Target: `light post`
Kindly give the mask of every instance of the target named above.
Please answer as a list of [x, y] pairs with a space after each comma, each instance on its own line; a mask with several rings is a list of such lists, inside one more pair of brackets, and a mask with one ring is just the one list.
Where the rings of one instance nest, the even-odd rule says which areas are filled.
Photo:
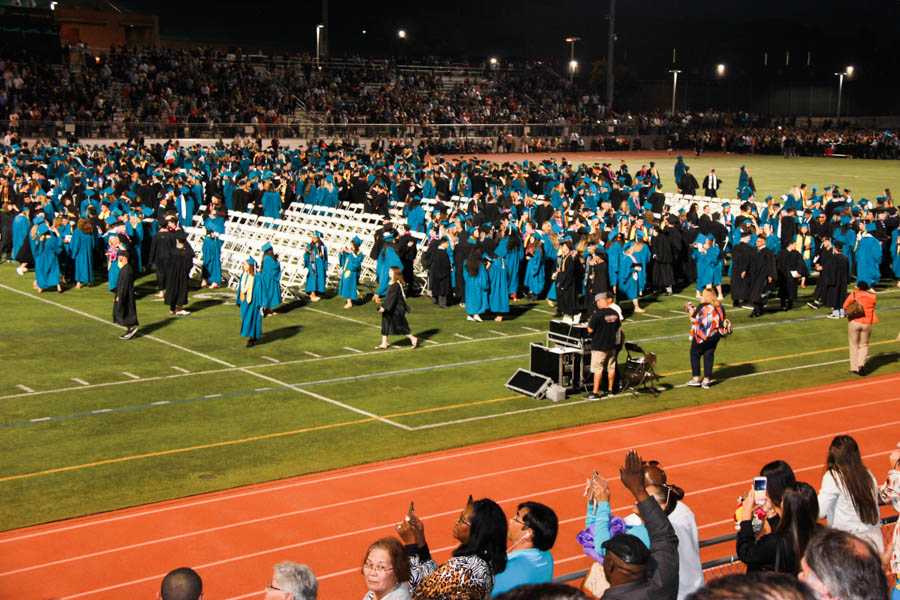
[[316, 26], [316, 63], [318, 67], [320, 60], [320, 33], [324, 26], [324, 25], [320, 24]]
[[673, 86], [672, 99], [671, 112], [674, 118], [675, 110], [676, 96], [677, 86], [677, 82], [678, 74], [683, 71], [676, 69], [670, 69], [669, 71], [673, 76]]
[[574, 58], [574, 43], [581, 40], [581, 37], [568, 37], [564, 40], [570, 44], [570, 59], [569, 63], [570, 75], [570, 86], [573, 82], [574, 76], [575, 71], [577, 67], [577, 62]]
[[839, 77], [839, 85], [837, 106], [836, 115], [836, 123], [839, 123], [842, 93], [843, 81], [845, 76], [849, 77], [853, 75], [854, 66], [848, 66], [844, 72], [836, 73], [833, 74]]

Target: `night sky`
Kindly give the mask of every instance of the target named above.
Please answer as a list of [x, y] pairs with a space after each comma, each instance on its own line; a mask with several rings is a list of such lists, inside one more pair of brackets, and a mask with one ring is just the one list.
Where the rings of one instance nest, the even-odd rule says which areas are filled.
[[[805, 64], [807, 51], [813, 51], [813, 61], [833, 70], [843, 63], [856, 65], [861, 75], [867, 62], [876, 65], [899, 55], [900, 7], [898, 0], [857, 0], [848, 3], [831, 0], [725, 0], [705, 1], [617, 0], [617, 58], [647, 76], [670, 67], [673, 47], [678, 49], [679, 67], [741, 60], [761, 63], [763, 52], [770, 52], [770, 61], [784, 61], [786, 51], [792, 52], [792, 62]], [[576, 58], [588, 62], [605, 57], [609, 0], [439, 1], [405, 1], [358, 2], [331, 0], [329, 4], [330, 51], [333, 56], [352, 54], [462, 57], [481, 58], [488, 56], [568, 59], [568, 45], [562, 40], [569, 35], [583, 38], [576, 45]], [[140, 0], [122, 0], [117, 3], [125, 9], [158, 14], [162, 38], [188, 38], [248, 45], [264, 43], [315, 53], [315, 25], [321, 21], [322, 1], [279, 2], [273, 1], [195, 0], [181, 3]], [[409, 32], [405, 42], [395, 36], [400, 27]]]

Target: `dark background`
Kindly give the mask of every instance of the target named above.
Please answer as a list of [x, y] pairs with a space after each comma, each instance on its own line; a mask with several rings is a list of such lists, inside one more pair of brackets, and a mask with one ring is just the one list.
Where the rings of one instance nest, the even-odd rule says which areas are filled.
[[[704, 1], [618, 0], [616, 7], [616, 107], [623, 108], [620, 101], [639, 111], [670, 105], [673, 49], [677, 51], [676, 67], [683, 70], [678, 85], [678, 106], [747, 108], [760, 112], [828, 114], [836, 108], [837, 72], [852, 64], [855, 68], [854, 78], [845, 80], [841, 114], [896, 114], [899, 87], [895, 64], [900, 56], [900, 0], [822, 0]], [[331, 57], [358, 55], [377, 57], [400, 56], [415, 60], [430, 56], [481, 61], [487, 58], [547, 60], [563, 73], [569, 57], [568, 35], [583, 38], [575, 45], [579, 84], [606, 94], [602, 60], [606, 60], [609, 0], [534, 0], [473, 2], [468, 0], [359, 2], [332, 0], [328, 4], [327, 46]], [[162, 39], [188, 39], [226, 44], [233, 47], [280, 47], [293, 52], [315, 53], [315, 26], [322, 21], [322, 2], [251, 2], [230, 0], [170, 2], [143, 0], [112, 0], [123, 9], [159, 15]], [[717, 63], [726, 64], [726, 76], [719, 78], [714, 72]], [[400, 27], [408, 33], [404, 41], [396, 36]]]

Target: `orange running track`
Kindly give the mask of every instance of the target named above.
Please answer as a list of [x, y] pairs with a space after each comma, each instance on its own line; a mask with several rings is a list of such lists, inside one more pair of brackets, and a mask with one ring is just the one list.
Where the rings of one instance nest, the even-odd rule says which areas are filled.
[[[309, 564], [320, 580], [320, 599], [359, 599], [366, 593], [359, 570], [368, 543], [391, 534], [413, 499], [433, 552], [440, 564], [454, 547], [450, 531], [468, 495], [494, 498], [510, 516], [520, 501], [533, 500], [552, 506], [560, 517], [560, 533], [553, 551], [557, 576], [590, 566], [574, 537], [584, 525], [583, 485], [594, 468], [612, 481], [612, 507], [620, 516], [630, 511], [631, 497], [618, 482], [618, 468], [627, 449], [636, 448], [646, 460], [660, 460], [672, 482], [687, 490], [686, 503], [696, 514], [701, 539], [732, 532], [732, 512], [763, 464], [776, 459], [788, 460], [800, 478], [819, 488], [828, 446], [834, 435], [848, 433], [856, 438], [869, 466], [880, 481], [887, 473], [887, 455], [897, 444], [900, 421], [900, 375], [892, 375], [563, 430], [263, 484], [8, 532], [0, 535], [0, 598], [35, 599], [59, 598], [112, 599], [153, 598], [165, 573], [178, 566], [192, 566], [203, 576], [206, 597], [215, 600], [260, 597], [274, 564], [286, 559]], [[708, 550], [718, 556], [734, 552], [733, 544]], [[602, 400], [595, 405], [602, 414]]]

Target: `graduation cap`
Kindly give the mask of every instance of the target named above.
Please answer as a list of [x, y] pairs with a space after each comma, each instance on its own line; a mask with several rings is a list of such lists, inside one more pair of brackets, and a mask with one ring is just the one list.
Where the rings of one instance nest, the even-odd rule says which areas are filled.
[[695, 240], [695, 244], [703, 245], [708, 240], [707, 236], [703, 234], [699, 234], [696, 238]]
[[846, 215], [842, 215], [840, 218], [840, 225], [848, 225], [851, 221], [851, 217]]
[[487, 253], [483, 253], [482, 258], [484, 260], [489, 262], [493, 262], [494, 259]]
[[357, 243], [358, 245], [362, 245], [363, 241], [362, 239], [357, 236], [354, 236], [351, 241]]
[[[33, 224], [39, 224], [44, 222], [45, 220], [45, 216], [43, 212], [39, 212], [34, 218], [33, 220]], [[35, 208], [35, 210], [40, 210], [39, 208]]]
[[244, 261], [254, 267], [258, 266], [256, 261], [252, 256], [248, 256]]
[[116, 216], [110, 215], [105, 219], [105, 223], [110, 226], [115, 225], [117, 222]]
[[866, 232], [872, 233], [873, 232], [877, 230], [877, 226], [876, 223], [867, 223], [865, 227]]
[[267, 241], [268, 242], [264, 243], [261, 249], [262, 252], [266, 252], [273, 249], [271, 243]]
[[395, 238], [393, 234], [393, 233], [386, 233], [383, 237], [384, 242], [393, 241]]
[[726, 202], [724, 203], [722, 203], [721, 208], [730, 207], [730, 203]]
[[770, 199], [773, 199], [773, 197], [772, 195], [768, 195], [763, 201], [767, 203]]
[[319, 231], [317, 230], [313, 232], [313, 234], [314, 236], [320, 239], [323, 237], [322, 233]]
[[47, 224], [42, 222], [43, 223], [40, 223], [37, 230], [37, 234], [40, 235], [44, 235], [48, 233], [49, 233], [50, 229]]
[[840, 251], [843, 249], [844, 243], [839, 241], [834, 241], [833, 244], [833, 248], [836, 250]]

